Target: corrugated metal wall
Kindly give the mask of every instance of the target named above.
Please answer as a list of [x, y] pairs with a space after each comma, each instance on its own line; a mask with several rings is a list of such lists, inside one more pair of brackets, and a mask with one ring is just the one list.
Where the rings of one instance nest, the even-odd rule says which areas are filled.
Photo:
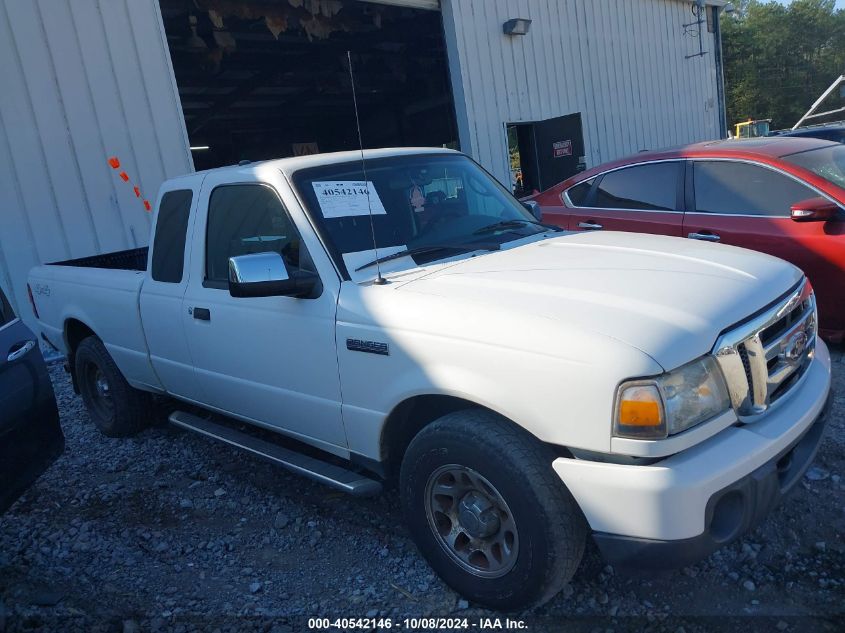
[[13, 290], [13, 301], [27, 321], [30, 317], [25, 285], [29, 268], [39, 263], [147, 245], [151, 218], [132, 190], [107, 164], [107, 158], [115, 154], [144, 195], [153, 200], [163, 179], [193, 170], [185, 127], [156, 0], [0, 0], [0, 282], [6, 291]]
[[[713, 35], [703, 29], [705, 57], [684, 58], [699, 51], [698, 27], [685, 31], [683, 25], [694, 21], [690, 3], [679, 0], [441, 0], [462, 146], [505, 184], [509, 179], [505, 123], [536, 121], [581, 111], [588, 166], [642, 150], [719, 137], [719, 114]], [[502, 24], [511, 18], [529, 18], [533, 21], [527, 36], [505, 36], [502, 31]]]

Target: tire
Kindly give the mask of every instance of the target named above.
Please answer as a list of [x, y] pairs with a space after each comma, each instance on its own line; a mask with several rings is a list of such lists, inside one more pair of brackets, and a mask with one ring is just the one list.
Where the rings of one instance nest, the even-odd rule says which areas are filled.
[[136, 434], [148, 425], [151, 412], [149, 395], [133, 388], [128, 384], [101, 341], [95, 335], [82, 340], [76, 350], [74, 364], [79, 390], [90, 417], [100, 432], [109, 437], [127, 437]]
[[552, 469], [553, 453], [538, 440], [501, 417], [488, 411], [474, 409], [451, 413], [428, 425], [413, 439], [404, 456], [400, 474], [400, 493], [404, 516], [415, 543], [433, 568], [447, 584], [472, 602], [499, 610], [517, 610], [541, 605], [557, 594], [576, 572], [584, 552], [587, 531], [586, 522], [573, 497]]

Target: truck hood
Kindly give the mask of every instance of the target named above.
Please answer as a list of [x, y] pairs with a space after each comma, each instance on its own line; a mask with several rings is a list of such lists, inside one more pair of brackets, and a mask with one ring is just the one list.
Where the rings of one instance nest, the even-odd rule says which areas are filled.
[[569, 331], [588, 331], [614, 338], [646, 353], [668, 371], [710, 351], [720, 333], [781, 297], [804, 277], [799, 269], [781, 259], [740, 248], [670, 237], [628, 233], [606, 232], [568, 234], [460, 261], [401, 285], [400, 291], [426, 294], [481, 304], [487, 309], [512, 312], [518, 325], [520, 313], [555, 320]]

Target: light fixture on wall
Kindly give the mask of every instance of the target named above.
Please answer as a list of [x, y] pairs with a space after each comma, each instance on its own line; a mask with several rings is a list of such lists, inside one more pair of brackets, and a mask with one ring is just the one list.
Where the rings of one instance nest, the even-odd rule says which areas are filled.
[[526, 35], [529, 31], [532, 20], [524, 18], [516, 18], [506, 21], [503, 25], [503, 32], [507, 35]]

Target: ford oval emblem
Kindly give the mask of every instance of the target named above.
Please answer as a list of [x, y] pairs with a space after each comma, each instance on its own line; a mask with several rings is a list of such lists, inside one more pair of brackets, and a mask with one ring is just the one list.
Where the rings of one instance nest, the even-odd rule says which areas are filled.
[[808, 340], [808, 335], [803, 331], [798, 331], [789, 338], [784, 346], [782, 354], [784, 360], [790, 363], [795, 363], [799, 361], [807, 347]]

